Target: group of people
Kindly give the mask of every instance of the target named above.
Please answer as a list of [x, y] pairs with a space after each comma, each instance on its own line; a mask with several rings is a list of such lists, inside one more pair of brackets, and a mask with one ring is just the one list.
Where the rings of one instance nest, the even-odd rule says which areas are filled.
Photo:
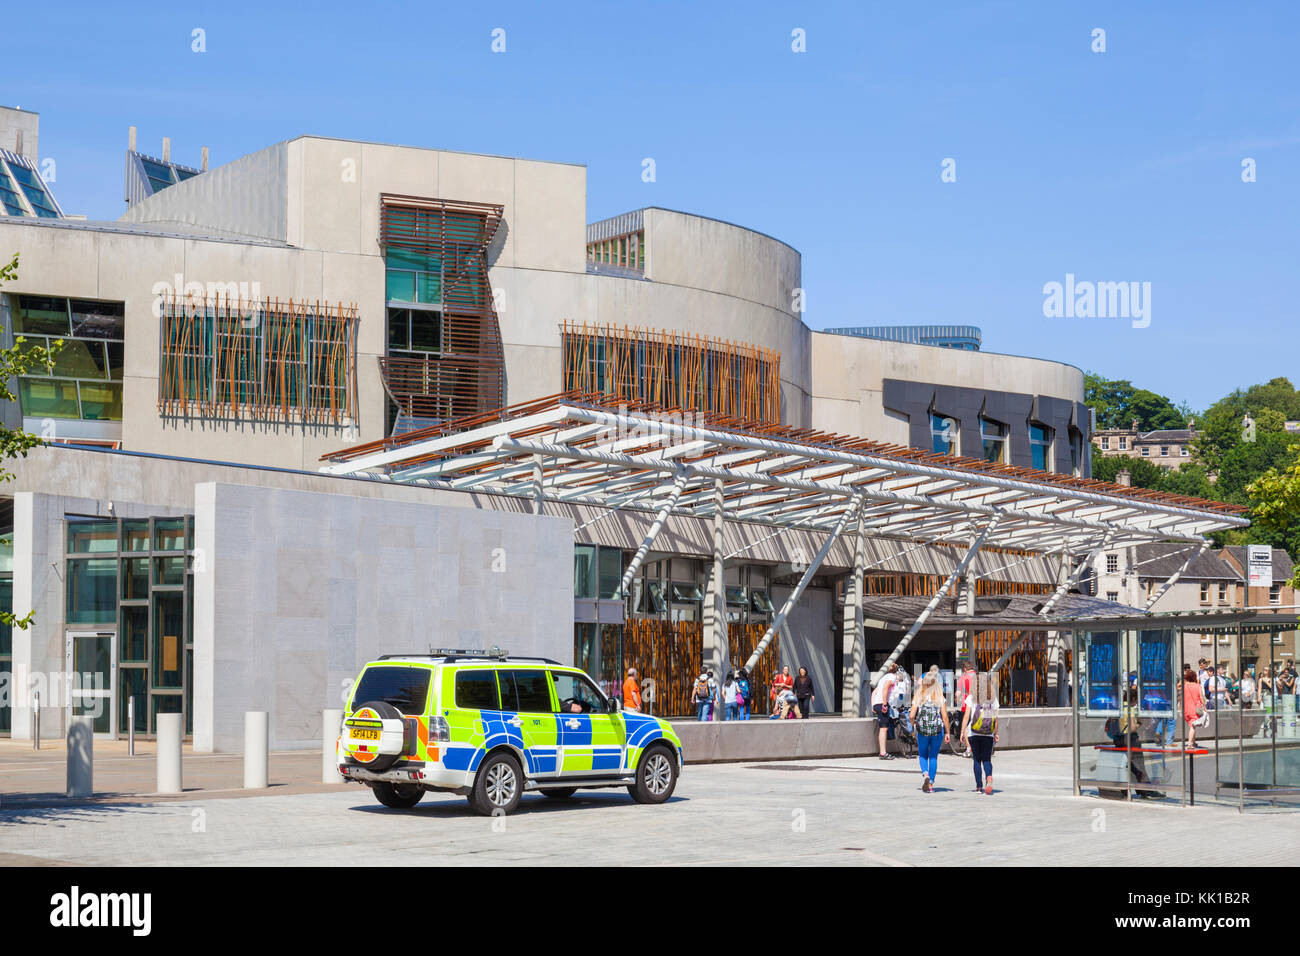
[[[704, 669], [695, 680], [691, 692], [691, 702], [699, 721], [722, 720], [748, 720], [753, 710], [754, 697], [753, 680], [747, 668], [728, 670], [725, 680], [719, 683], [711, 669]], [[812, 681], [806, 668], [800, 666], [798, 676], [791, 675], [788, 665], [773, 680], [768, 691], [772, 711], [770, 718], [806, 718], [811, 712], [812, 703], [815, 699]]]
[[[941, 746], [950, 741], [955, 721], [950, 716], [939, 668], [934, 664], [922, 678], [914, 694], [907, 673], [890, 660], [872, 691], [871, 706], [878, 728], [879, 759], [893, 759], [887, 750], [887, 742], [896, 723], [901, 723], [916, 736], [923, 792], [933, 792]], [[954, 689], [953, 703], [960, 702], [960, 740], [973, 764], [975, 790], [990, 796], [993, 792], [992, 761], [994, 746], [998, 740], [998, 697], [995, 680], [977, 674], [973, 662], [966, 661]]]
[[1299, 687], [1294, 661], [1288, 660], [1274, 672], [1266, 667], [1261, 669], [1257, 679], [1254, 665], [1248, 665], [1239, 680], [1224, 662], [1216, 666], [1209, 659], [1203, 658], [1198, 661], [1197, 678], [1208, 710], [1239, 706], [1243, 709], [1252, 709], [1257, 705], [1270, 711], [1281, 698], [1291, 696], [1300, 711]]

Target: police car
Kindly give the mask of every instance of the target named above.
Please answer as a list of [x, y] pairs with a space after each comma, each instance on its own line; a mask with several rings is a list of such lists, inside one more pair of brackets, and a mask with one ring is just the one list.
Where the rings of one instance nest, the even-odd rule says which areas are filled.
[[393, 808], [413, 808], [429, 790], [466, 795], [472, 808], [484, 816], [512, 813], [525, 792], [535, 791], [556, 799], [570, 798], [578, 789], [625, 787], [637, 803], [665, 803], [674, 791], [682, 763], [682, 744], [666, 720], [623, 710], [618, 699], [606, 697], [582, 670], [546, 659], [513, 657], [494, 651], [445, 650], [426, 655], [388, 655], [366, 665], [351, 690], [337, 746], [338, 769], [345, 779], [370, 786], [381, 804]]

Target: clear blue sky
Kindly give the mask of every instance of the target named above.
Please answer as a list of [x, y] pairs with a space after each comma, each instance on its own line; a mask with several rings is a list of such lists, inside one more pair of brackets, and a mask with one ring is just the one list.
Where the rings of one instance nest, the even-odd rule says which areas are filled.
[[[128, 125], [139, 127], [140, 149], [156, 154], [168, 134], [175, 160], [197, 165], [201, 145], [211, 146], [213, 165], [303, 133], [584, 163], [588, 170], [588, 220], [654, 204], [732, 221], [781, 238], [802, 252], [808, 324], [967, 323], [982, 326], [986, 349], [1063, 360], [1204, 407], [1230, 389], [1281, 375], [1300, 380], [1300, 274], [1300, 3], [1277, 3], [665, 4], [401, 4], [377, 0], [369, 4], [175, 3], [135, 10], [97, 3], [38, 3], [6, 21], [1, 102], [41, 112], [41, 155], [57, 160], [56, 194], [67, 211], [114, 219], [122, 212], [122, 165]], [[1083, 280], [1152, 282], [1151, 325], [1137, 330], [1125, 319], [1044, 319], [1042, 287], [1069, 272]], [[191, 30], [205, 29], [207, 53], [191, 53]], [[506, 29], [506, 53], [491, 53], [491, 30]], [[955, 159], [957, 182], [941, 183], [941, 161]], [[806, 30], [807, 53], [791, 52], [794, 28]], [[1245, 157], [1257, 162], [1257, 182], [1240, 181]], [[1092, 53], [1092, 30], [1106, 30], [1106, 53]], [[657, 182], [640, 179], [645, 156], [656, 160]]]

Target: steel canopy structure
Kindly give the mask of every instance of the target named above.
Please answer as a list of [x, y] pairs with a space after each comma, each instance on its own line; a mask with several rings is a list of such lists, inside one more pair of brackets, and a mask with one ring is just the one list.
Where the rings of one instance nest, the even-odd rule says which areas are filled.
[[[1205, 534], [1249, 524], [1242, 507], [833, 434], [751, 422], [645, 404], [610, 406], [595, 395], [572, 392], [329, 454], [321, 471], [470, 492], [489, 492], [530, 498], [538, 514], [548, 501], [648, 513], [654, 516], [622, 580], [626, 590], [670, 514], [713, 520], [717, 541], [722, 520], [758, 526], [755, 532], [796, 528], [825, 532], [825, 541], [747, 662], [752, 667], [792, 610], [839, 537], [852, 529], [856, 540], [853, 582], [862, 581], [864, 538], [889, 538], [910, 547], [943, 543], [962, 556], [890, 657], [895, 660], [954, 586], [980, 548], [1055, 554], [1063, 560], [1060, 584], [1044, 615], [1078, 580], [1089, 559], [1101, 549], [1151, 541], [1187, 542], [1188, 562], [1209, 544]], [[846, 663], [858, 657], [858, 647], [848, 648], [849, 635], [863, 635], [861, 583], [845, 594]], [[713, 576], [720, 594], [723, 553], [715, 548]], [[856, 674], [845, 666], [846, 713]]]

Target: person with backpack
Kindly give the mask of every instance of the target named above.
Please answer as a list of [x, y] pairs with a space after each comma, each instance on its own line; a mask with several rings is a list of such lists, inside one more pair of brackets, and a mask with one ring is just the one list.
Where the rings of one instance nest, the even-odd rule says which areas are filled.
[[709, 713], [713, 694], [709, 677], [707, 672], [702, 672], [695, 683], [692, 695], [692, 702], [696, 709], [698, 720], [702, 722], [709, 720]]
[[967, 744], [972, 755], [976, 791], [989, 795], [993, 794], [992, 773], [992, 757], [995, 744], [998, 740], [998, 704], [995, 682], [986, 678], [977, 681], [976, 693], [967, 697], [964, 703], [964, 715], [961, 732], [961, 741]]
[[948, 716], [941, 683], [935, 675], [927, 675], [923, 680], [920, 688], [913, 700], [908, 715], [917, 735], [918, 755], [922, 771], [922, 792], [931, 793], [937, 775], [938, 755], [943, 744], [949, 739]]
[[751, 701], [751, 693], [749, 677], [746, 669], [742, 668], [737, 672], [739, 714], [739, 720], [748, 720]]

